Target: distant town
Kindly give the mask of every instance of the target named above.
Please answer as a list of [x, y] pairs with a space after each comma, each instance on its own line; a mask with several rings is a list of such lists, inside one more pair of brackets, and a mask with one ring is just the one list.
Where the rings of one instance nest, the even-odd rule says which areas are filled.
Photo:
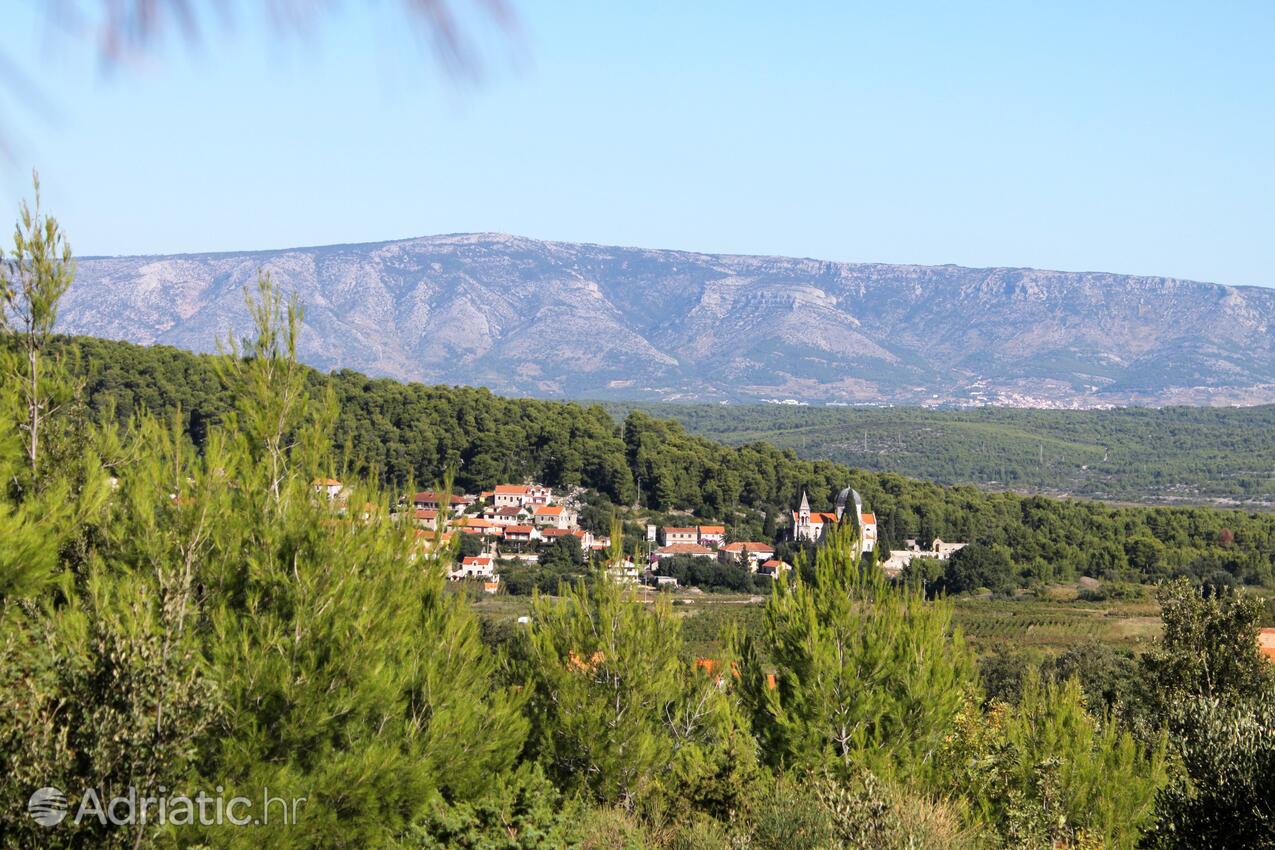
[[[433, 490], [422, 490], [400, 504], [394, 516], [408, 519], [415, 528], [417, 555], [428, 556], [455, 543], [457, 534], [479, 540], [479, 552], [458, 557], [447, 574], [450, 581], [475, 583], [487, 594], [501, 591], [501, 565], [538, 564], [546, 547], [556, 545], [565, 538], [577, 541], [582, 559], [602, 566], [613, 581], [676, 589], [679, 580], [660, 569], [671, 558], [704, 559], [744, 569], [753, 574], [773, 579], [792, 569], [793, 565], [775, 556], [782, 541], [817, 545], [839, 522], [856, 522], [860, 556], [869, 555], [889, 578], [898, 578], [913, 559], [922, 557], [945, 561], [967, 544], [960, 542], [904, 540], [904, 548], [878, 552], [877, 517], [863, 507], [858, 493], [849, 488], [843, 491], [833, 512], [813, 511], [806, 491], [773, 540], [735, 539], [724, 524], [646, 525], [644, 547], [614, 558], [611, 537], [580, 527], [581, 488], [557, 493], [547, 485], [531, 482], [519, 484], [502, 484], [476, 494], [446, 494]], [[340, 480], [328, 478], [313, 482], [315, 493], [333, 502], [347, 503], [350, 492]]]

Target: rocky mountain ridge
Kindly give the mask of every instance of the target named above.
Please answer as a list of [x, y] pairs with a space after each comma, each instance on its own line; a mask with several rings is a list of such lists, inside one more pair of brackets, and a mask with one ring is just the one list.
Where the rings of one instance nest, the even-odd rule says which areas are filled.
[[1249, 404], [1275, 401], [1275, 290], [1103, 273], [825, 262], [811, 259], [711, 254], [542, 241], [500, 234], [456, 234], [386, 242], [254, 252], [82, 259], [59, 320], [60, 331], [212, 351], [218, 339], [248, 330], [243, 291], [262, 269], [306, 305], [301, 357], [321, 369], [348, 368], [404, 380], [485, 385], [500, 393], [552, 397], [718, 401], [786, 400], [814, 404], [1000, 404], [1053, 407], [1089, 407], [1131, 404]]

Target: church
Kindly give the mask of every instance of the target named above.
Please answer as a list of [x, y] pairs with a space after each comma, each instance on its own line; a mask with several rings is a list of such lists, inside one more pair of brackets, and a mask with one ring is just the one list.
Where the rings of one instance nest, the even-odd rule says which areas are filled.
[[811, 512], [807, 493], [803, 490], [800, 505], [797, 511], [791, 513], [793, 540], [817, 543], [841, 520], [848, 508], [853, 513], [858, 524], [861, 553], [874, 551], [877, 537], [877, 522], [874, 513], [864, 511], [860, 494], [851, 488], [847, 488], [838, 495], [835, 513], [821, 512]]

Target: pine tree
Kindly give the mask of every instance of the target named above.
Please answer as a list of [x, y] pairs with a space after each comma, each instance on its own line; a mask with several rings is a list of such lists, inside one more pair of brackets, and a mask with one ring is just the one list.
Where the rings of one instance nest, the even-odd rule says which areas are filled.
[[[6, 801], [20, 805], [34, 788], [49, 784], [66, 790], [72, 807], [89, 787], [108, 797], [130, 786], [173, 788], [191, 776], [199, 742], [218, 716], [197, 639], [198, 610], [192, 560], [170, 557], [186, 538], [184, 526], [168, 528], [156, 518], [171, 507], [169, 461], [182, 453], [184, 437], [178, 432], [176, 447], [152, 420], [139, 418], [126, 445], [113, 427], [91, 428], [77, 414], [77, 388], [48, 344], [59, 301], [71, 276], [71, 259], [55, 220], [41, 214], [37, 196], [35, 212], [23, 205], [13, 260], [5, 264], [6, 323], [0, 420], [0, 468], [8, 485], [0, 496], [0, 634], [0, 788]], [[7, 804], [0, 816], [0, 834], [5, 846], [150, 847], [151, 828], [105, 826], [94, 821], [50, 835]], [[107, 468], [117, 469], [126, 458], [138, 485], [111, 496]]]
[[0, 256], [0, 481], [0, 601], [33, 598], [49, 586], [59, 572], [61, 551], [100, 513], [106, 497], [106, 479], [100, 458], [94, 455], [98, 435], [77, 416], [77, 387], [60, 355], [49, 350], [59, 302], [74, 275], [73, 262], [58, 221], [42, 212], [37, 177], [34, 208], [23, 202], [14, 232], [12, 255]]
[[[709, 808], [725, 806], [741, 792], [755, 765], [755, 745], [721, 681], [723, 662], [708, 672], [686, 662], [680, 626], [666, 597], [649, 606], [640, 602], [631, 588], [610, 581], [603, 572], [564, 588], [558, 599], [535, 596], [531, 621], [515, 671], [526, 681], [529, 694], [527, 709], [532, 725], [529, 751], [563, 790], [583, 792], [596, 801], [650, 809], [669, 804], [669, 800], [696, 801]], [[610, 562], [623, 560], [622, 527], [612, 524]]]
[[1017, 705], [994, 704], [985, 710], [971, 701], [964, 711], [942, 759], [951, 772], [944, 780], [949, 791], [970, 800], [975, 818], [992, 825], [1012, 846], [1135, 848], [1152, 814], [1156, 793], [1166, 778], [1166, 739], [1161, 735], [1152, 746], [1141, 745], [1110, 716], [1095, 717], [1088, 710], [1078, 680], [1043, 684], [1034, 669], [1025, 678]]
[[[876, 570], [861, 570], [853, 523], [840, 524], [817, 550], [814, 583], [803, 579], [799, 568], [792, 580], [777, 581], [766, 605], [763, 629], [757, 641], [737, 634], [731, 639], [740, 658], [741, 695], [766, 758], [775, 768], [830, 768], [847, 776], [863, 766], [881, 775], [925, 776], [974, 679], [973, 656], [951, 624], [952, 611], [948, 602], [927, 602], [918, 588], [895, 588]], [[771, 658], [774, 678], [762, 657]]]
[[70, 249], [56, 219], [41, 213], [39, 175], [33, 175], [35, 205], [33, 210], [25, 201], [21, 204], [19, 221], [14, 230], [12, 257], [0, 263], [0, 297], [3, 303], [3, 326], [13, 328], [16, 351], [7, 352], [3, 372], [6, 385], [16, 390], [23, 412], [20, 428], [30, 476], [33, 484], [39, 480], [40, 465], [48, 451], [49, 429], [62, 407], [71, 402], [72, 386], [57, 359], [48, 357], [47, 351], [56, 321], [59, 301], [73, 280], [74, 270]]
[[211, 776], [253, 797], [266, 788], [278, 798], [306, 798], [304, 819], [286, 829], [234, 828], [211, 834], [215, 844], [251, 848], [268, 838], [272, 847], [383, 847], [425, 811], [439, 793], [453, 800], [477, 796], [488, 776], [509, 769], [526, 733], [516, 695], [493, 684], [499, 660], [482, 646], [477, 623], [461, 596], [444, 593], [445, 559], [413, 560], [413, 528], [389, 520], [388, 498], [375, 490], [354, 486], [341, 503], [315, 496], [310, 482], [331, 470], [331, 403], [310, 400], [295, 365], [296, 308], [283, 309], [281, 297], [263, 279], [255, 312], [259, 332], [249, 358], [227, 362], [224, 373], [239, 390], [239, 410], [205, 450], [203, 475], [219, 478], [233, 521], [222, 526], [206, 560], [204, 579], [209, 593], [210, 661], [225, 701], [221, 742], [210, 752]]
[[[238, 411], [208, 430], [202, 451], [194, 450], [175, 415], [171, 428], [141, 414], [123, 444], [112, 433], [84, 432], [79, 472], [64, 481], [60, 466], [39, 463], [42, 491], [5, 492], [0, 528], [15, 528], [55, 584], [8, 581], [4, 591], [53, 589], [49, 604], [0, 602], [0, 788], [7, 803], [0, 812], [0, 846], [137, 848], [189, 844], [229, 847], [390, 847], [440, 799], [459, 803], [477, 797], [514, 762], [527, 732], [517, 694], [495, 682], [501, 659], [482, 645], [477, 622], [461, 596], [444, 592], [447, 553], [414, 560], [413, 528], [390, 520], [386, 494], [357, 486], [336, 503], [316, 495], [310, 481], [333, 470], [330, 399], [312, 399], [295, 364], [296, 310], [286, 310], [268, 283], [252, 311], [260, 324], [248, 358], [229, 357], [221, 372], [237, 396]], [[46, 783], [68, 790], [73, 807], [81, 790], [94, 787], [109, 796], [134, 785], [139, 794], [224, 789], [224, 796], [303, 798], [295, 823], [247, 826], [181, 827], [89, 825], [44, 833], [21, 809], [31, 790]], [[47, 493], [87, 493], [91, 461], [108, 455], [119, 484], [74, 541], [30, 509]], [[0, 426], [0, 468], [30, 467], [12, 426], [29, 408], [13, 403]], [[102, 462], [97, 460], [94, 487], [109, 492]], [[61, 411], [44, 422], [56, 428]]]

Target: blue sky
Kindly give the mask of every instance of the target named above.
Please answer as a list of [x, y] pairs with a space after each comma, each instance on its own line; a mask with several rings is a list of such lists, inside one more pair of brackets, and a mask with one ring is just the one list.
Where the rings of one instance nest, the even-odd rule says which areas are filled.
[[352, 4], [308, 38], [281, 37], [262, 20], [244, 13], [231, 33], [214, 26], [194, 51], [174, 37], [149, 61], [104, 71], [85, 42], [59, 34], [24, 1], [0, 3], [10, 38], [6, 59], [38, 79], [44, 97], [34, 105], [21, 101], [10, 82], [0, 93], [0, 115], [12, 158], [0, 178], [0, 203], [12, 211], [33, 165], [42, 172], [47, 206], [62, 218], [80, 255], [228, 250], [379, 240], [432, 233], [489, 230], [553, 239], [862, 261], [1012, 265], [1170, 275], [1237, 284], [1275, 285], [1275, 3], [985, 3], [513, 2], [521, 29], [509, 39], [481, 22], [474, 31], [488, 55], [482, 83], [457, 82], [407, 36], [392, 3]]

